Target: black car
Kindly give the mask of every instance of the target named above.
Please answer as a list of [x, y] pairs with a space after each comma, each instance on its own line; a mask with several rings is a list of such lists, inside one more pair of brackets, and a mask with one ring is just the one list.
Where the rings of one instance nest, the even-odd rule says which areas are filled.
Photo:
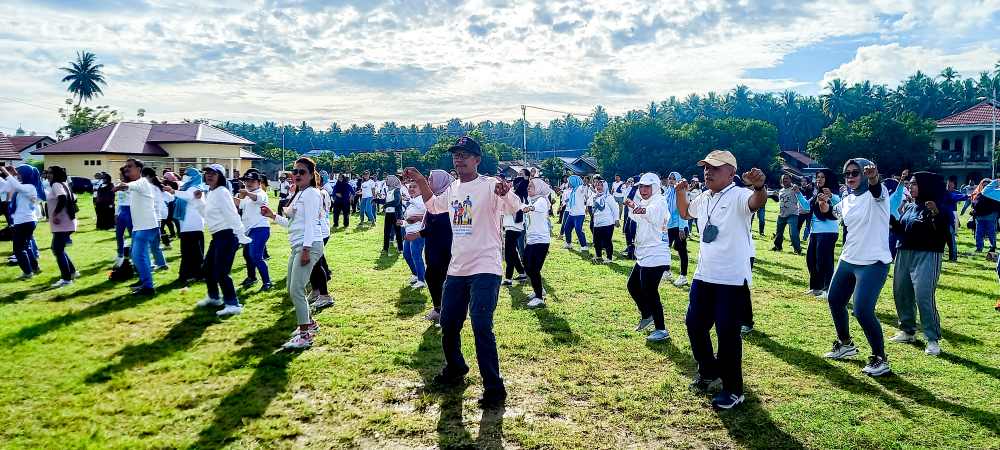
[[93, 184], [91, 180], [85, 177], [81, 177], [71, 176], [70, 179], [71, 188], [75, 194], [86, 193], [91, 193], [93, 190]]

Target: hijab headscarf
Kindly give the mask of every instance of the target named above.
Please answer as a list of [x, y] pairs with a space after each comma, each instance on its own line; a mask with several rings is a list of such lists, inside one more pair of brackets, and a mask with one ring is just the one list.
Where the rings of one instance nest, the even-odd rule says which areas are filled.
[[[45, 198], [45, 192], [40, 177], [39, 171], [31, 165], [24, 164], [16, 167], [16, 170], [19, 176], [21, 184], [30, 185], [34, 187], [39, 201]], [[11, 201], [12, 210], [16, 212], [18, 197], [20, 196], [20, 192], [15, 191]]]
[[[676, 190], [675, 186], [671, 186], [666, 189], [665, 194], [665, 200], [668, 206], [672, 211], [676, 206]], [[675, 184], [681, 181], [682, 177], [678, 172], [675, 171], [668, 174], [668, 178], [674, 178]]]
[[647, 205], [652, 203], [656, 198], [662, 196], [662, 190], [659, 176], [654, 173], [650, 172], [642, 175], [637, 183], [639, 186], [648, 185], [652, 187], [652, 193], [650, 199], [642, 199], [640, 193], [639, 195], [640, 201]]
[[543, 197], [548, 197], [552, 192], [551, 187], [541, 178], [534, 178], [530, 180], [530, 184], [534, 187], [535, 195], [530, 197], [533, 200]]
[[844, 164], [843, 171], [847, 171], [848, 167], [853, 164], [857, 165], [861, 172], [859, 175], [860, 181], [858, 187], [852, 190], [848, 186], [848, 194], [861, 195], [870, 188], [867, 177], [865, 177], [863, 172], [865, 167], [869, 165], [873, 165], [873, 162], [864, 158], [854, 158], [849, 160]]
[[810, 208], [812, 215], [821, 220], [836, 220], [837, 218], [833, 211], [832, 204], [830, 209], [825, 213], [821, 212], [819, 206], [818, 197], [822, 192], [822, 188], [829, 188], [832, 195], [840, 195], [840, 187], [834, 171], [824, 168], [817, 172], [824, 174], [825, 181], [822, 187], [815, 183], [814, 194], [810, 201]]
[[569, 209], [575, 207], [576, 198], [575, 194], [578, 189], [582, 186], [583, 182], [582, 178], [576, 175], [573, 175], [568, 178], [568, 183], [571, 190], [569, 197], [568, 204]]
[[163, 179], [170, 181], [175, 182], [175, 183], [179, 181], [176, 174], [171, 171], [167, 172], [163, 174]]
[[[184, 191], [194, 188], [205, 191], [207, 188], [204, 184], [201, 172], [192, 167], [189, 167], [184, 171], [186, 180], [181, 186], [179, 190]], [[188, 201], [179, 197], [175, 197], [175, 201], [174, 218], [179, 221], [185, 220], [186, 216], [186, 210], [188, 205]]]
[[400, 188], [399, 187], [401, 183], [399, 178], [395, 175], [388, 175], [385, 180], [387, 188], [392, 189]]
[[594, 208], [598, 211], [603, 211], [607, 204], [607, 200], [610, 194], [609, 190], [609, 186], [607, 181], [601, 181], [603, 187], [603, 191], [595, 197], [594, 202]]
[[912, 175], [915, 180], [918, 187], [918, 194], [916, 199], [916, 204], [918, 208], [922, 208], [927, 201], [932, 201], [939, 204], [945, 195], [945, 180], [941, 175], [930, 172], [917, 172]]
[[435, 169], [430, 172], [428, 179], [428, 183], [434, 195], [440, 195], [449, 187], [453, 180], [450, 174], [443, 170]]

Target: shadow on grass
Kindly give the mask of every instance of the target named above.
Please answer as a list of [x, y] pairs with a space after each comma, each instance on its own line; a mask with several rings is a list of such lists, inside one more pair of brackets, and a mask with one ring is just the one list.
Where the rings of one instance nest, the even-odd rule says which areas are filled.
[[[942, 328], [941, 331], [941, 338], [947, 341], [958, 344], [963, 344], [982, 345], [982, 341], [977, 338]], [[880, 322], [890, 328], [895, 329], [899, 328], [898, 318], [890, 313], [878, 311], [875, 312]]]
[[397, 318], [410, 318], [424, 311], [426, 307], [428, 296], [423, 293], [427, 290], [416, 290], [410, 287], [406, 286], [399, 288], [398, 297], [396, 301], [397, 313]]
[[780, 282], [794, 286], [801, 285], [804, 281], [800, 278], [796, 278], [787, 274], [771, 271], [766, 268], [766, 264], [760, 264], [758, 263], [753, 266], [752, 272], [760, 275], [764, 280]]
[[532, 308], [528, 308], [526, 304], [526, 296], [521, 285], [510, 287], [511, 295], [511, 308], [520, 310], [527, 309], [532, 311], [536, 317], [539, 323], [540, 329], [551, 337], [553, 343], [561, 345], [571, 345], [579, 343], [581, 340], [580, 336], [573, 332], [571, 327], [567, 320], [560, 316], [550, 311], [548, 307]]
[[[947, 283], [938, 283], [938, 288], [944, 290], [954, 292], [956, 293], [982, 297], [986, 299], [992, 299], [994, 295], [989, 292], [981, 290], [973, 289], [969, 287], [952, 285]], [[993, 285], [996, 283], [996, 279], [991, 279], [989, 284]], [[963, 273], [961, 276], [966, 276]]]
[[234, 435], [248, 420], [260, 417], [275, 398], [286, 389], [289, 381], [288, 368], [292, 361], [300, 355], [300, 351], [293, 352], [276, 350], [288, 337], [288, 332], [296, 326], [294, 316], [291, 310], [285, 310], [284, 314], [270, 327], [258, 330], [238, 342], [250, 342], [250, 346], [242, 348], [234, 354], [234, 363], [227, 368], [231, 370], [239, 368], [258, 358], [262, 358], [257, 364], [251, 377], [243, 384], [229, 391], [214, 410], [214, 416], [211, 423], [199, 433], [198, 441], [188, 447], [194, 449], [222, 447], [234, 440]]
[[950, 353], [942, 352], [938, 357], [951, 363], [964, 366], [971, 370], [973, 370], [1000, 380], [1000, 369], [984, 365], [978, 362]]
[[1000, 434], [1000, 414], [982, 410], [940, 399], [926, 389], [913, 384], [898, 376], [890, 377], [876, 377], [875, 380], [885, 388], [924, 406], [934, 408], [950, 415], [960, 416], [995, 434]]
[[[748, 448], [759, 449], [796, 449], [806, 447], [793, 436], [784, 431], [771, 417], [768, 411], [764, 409], [760, 400], [752, 391], [745, 391], [746, 400], [743, 404], [730, 411], [715, 411], [720, 420], [726, 428], [729, 435], [735, 441]], [[697, 370], [697, 364], [692, 355], [677, 348], [671, 340], [660, 342], [647, 342], [647, 347], [656, 352], [664, 355], [672, 362], [674, 367], [685, 377], [693, 378]]]
[[379, 257], [374, 261], [375, 264], [374, 269], [380, 271], [385, 270], [393, 266], [397, 261], [400, 257], [400, 253], [391, 250], [386, 253], [380, 253]]
[[187, 349], [202, 335], [209, 325], [216, 323], [220, 320], [213, 312], [205, 310], [199, 310], [190, 315], [180, 322], [174, 325], [166, 335], [156, 341], [148, 343], [129, 345], [116, 352], [111, 358], [120, 357], [120, 361], [116, 363], [107, 365], [87, 376], [84, 381], [89, 384], [108, 382], [116, 374], [134, 367], [142, 366], [165, 358], [177, 352]]

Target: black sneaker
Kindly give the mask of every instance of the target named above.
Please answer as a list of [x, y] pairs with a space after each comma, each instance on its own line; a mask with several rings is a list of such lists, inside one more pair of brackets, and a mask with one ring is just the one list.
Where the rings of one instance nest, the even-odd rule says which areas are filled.
[[697, 374], [692, 382], [689, 386], [691, 390], [701, 393], [706, 393], [710, 390], [711, 386], [722, 380], [717, 377], [708, 379], [704, 378], [699, 374]]
[[498, 408], [504, 405], [507, 395], [506, 389], [502, 387], [498, 389], [488, 390], [484, 391], [483, 397], [478, 402], [480, 407], [484, 409]]
[[130, 288], [137, 288], [142, 286], [142, 281], [137, 281], [130, 284], [129, 285]]
[[155, 295], [155, 288], [141, 287], [142, 286], [131, 289], [130, 293], [135, 296], [150, 296]]
[[467, 368], [457, 373], [453, 373], [446, 368], [436, 375], [435, 375], [432, 381], [435, 385], [442, 386], [456, 386], [464, 383], [464, 376], [468, 373], [469, 369]]
[[263, 283], [260, 289], [262, 291], [269, 291], [274, 288], [272, 283]]
[[240, 287], [244, 288], [248, 288], [251, 287], [256, 284], [257, 280], [256, 278], [246, 278], [240, 283]]
[[726, 391], [723, 391], [713, 397], [712, 404], [713, 408], [728, 410], [744, 402], [745, 398], [743, 394], [733, 394]]

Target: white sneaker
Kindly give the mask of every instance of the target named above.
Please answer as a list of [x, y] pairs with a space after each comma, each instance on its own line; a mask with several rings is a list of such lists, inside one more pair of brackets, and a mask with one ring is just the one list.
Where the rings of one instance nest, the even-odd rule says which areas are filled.
[[320, 326], [315, 322], [313, 322], [307, 326], [305, 330], [298, 326], [297, 325], [290, 335], [292, 338], [304, 332], [309, 333], [314, 335], [320, 330]]
[[71, 278], [75, 280], [76, 279], [80, 278], [82, 276], [80, 272], [78, 271], [77, 271], [72, 274]]
[[824, 357], [831, 359], [843, 359], [857, 354], [858, 350], [853, 343], [843, 344], [837, 339], [833, 344], [831, 351], [824, 354]]
[[533, 308], [544, 307], [545, 305], [544, 300], [540, 298], [534, 297], [527, 302], [527, 307], [529, 308]]
[[579, 251], [584, 252], [585, 252], [589, 251], [589, 247], [585, 246], [581, 246], [580, 248], [579, 246]]
[[196, 306], [202, 308], [212, 306], [221, 306], [225, 303], [220, 299], [212, 298], [207, 296], [195, 304]]
[[318, 290], [314, 290], [310, 292], [310, 293], [307, 297], [307, 301], [311, 304], [315, 302], [315, 301], [319, 296], [320, 295]]
[[820, 291], [817, 295], [816, 293], [816, 297], [822, 300], [828, 300], [828, 291]]
[[666, 330], [654, 330], [651, 334], [647, 336], [647, 341], [656, 342], [665, 340], [670, 338], [669, 332]]
[[169, 269], [169, 265], [165, 264], [161, 266], [154, 266], [153, 270], [154, 272], [158, 272], [165, 271]]
[[663, 281], [672, 282], [673, 278], [672, 272], [670, 271], [665, 271], [662, 276], [661, 279]]
[[928, 341], [927, 345], [925, 349], [925, 353], [930, 356], [936, 356], [940, 354], [941, 350], [938, 341]]
[[283, 343], [282, 348], [286, 349], [295, 350], [307, 349], [311, 347], [313, 343], [313, 334], [308, 332], [297, 334], [284, 344]]
[[683, 286], [687, 284], [687, 280], [685, 276], [684, 275], [680, 275], [673, 283], [674, 286], [679, 287]]
[[410, 286], [414, 289], [420, 289], [425, 287], [426, 285], [424, 282], [418, 281], [414, 283]]
[[433, 309], [431, 309], [424, 317], [424, 319], [430, 321], [435, 322], [435, 323], [439, 321], [440, 317], [440, 313], [437, 311]]
[[805, 295], [809, 295], [816, 296], [823, 291], [811, 289], [807, 289], [804, 293]]
[[316, 299], [311, 305], [314, 310], [318, 310], [332, 306], [333, 306], [334, 302], [333, 298], [328, 295], [319, 295]]
[[652, 316], [648, 317], [640, 320], [635, 329], [636, 332], [640, 332], [647, 328], [653, 324], [654, 320]]
[[868, 364], [862, 369], [862, 372], [874, 377], [883, 375], [892, 371], [887, 360], [878, 356], [870, 356]]
[[73, 284], [73, 280], [63, 280], [61, 279], [51, 285], [50, 288], [56, 289], [61, 287], [68, 286]]
[[243, 307], [239, 305], [225, 305], [224, 308], [216, 312], [217, 315], [221, 317], [232, 315], [237, 315], [243, 313]]
[[22, 275], [17, 278], [20, 280], [30, 280], [35, 275], [32, 273], [22, 273]]
[[409, 280], [409, 284], [411, 284], [411, 285], [417, 282], [418, 281], [418, 277], [415, 275], [411, 275], [410, 279]]
[[572, 249], [572, 245], [569, 243], [565, 243], [564, 246], [565, 249]]
[[895, 343], [911, 343], [915, 342], [915, 335], [907, 333], [901, 330], [897, 332], [894, 336], [888, 340]]

